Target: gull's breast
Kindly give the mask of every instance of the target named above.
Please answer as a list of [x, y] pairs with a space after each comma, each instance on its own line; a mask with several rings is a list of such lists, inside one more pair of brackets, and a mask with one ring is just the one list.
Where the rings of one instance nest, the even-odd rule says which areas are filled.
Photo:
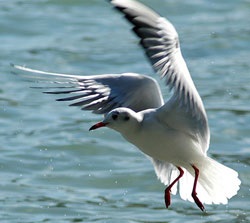
[[173, 164], [177, 166], [185, 166], [188, 164], [194, 164], [198, 161], [200, 157], [205, 155], [202, 152], [201, 146], [197, 140], [184, 132], [179, 131], [175, 129], [171, 128], [156, 121], [150, 121], [148, 122], [144, 122], [140, 128], [136, 132], [132, 132], [124, 136], [126, 139], [137, 147], [144, 153], [156, 159], [165, 161]]

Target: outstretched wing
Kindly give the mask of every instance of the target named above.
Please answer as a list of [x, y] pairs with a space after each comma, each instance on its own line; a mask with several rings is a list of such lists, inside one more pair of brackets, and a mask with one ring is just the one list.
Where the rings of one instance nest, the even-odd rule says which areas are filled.
[[158, 110], [158, 114], [167, 124], [176, 129], [181, 130], [198, 137], [203, 148], [203, 152], [207, 150], [209, 142], [209, 130], [205, 110], [201, 99], [196, 89], [181, 53], [178, 35], [173, 25], [166, 19], [162, 17], [149, 8], [140, 3], [133, 0], [109, 0], [115, 7], [117, 9], [123, 13], [128, 21], [134, 25], [133, 30], [140, 39], [140, 43], [144, 50], [155, 71], [161, 75], [161, 77], [166, 79], [166, 83], [173, 91], [173, 96], [167, 103]]
[[26, 71], [42, 75], [41, 78], [46, 78], [51, 83], [56, 84], [56, 86], [46, 86], [41, 88], [46, 89], [45, 93], [59, 95], [64, 95], [56, 101], [72, 101], [71, 106], [79, 106], [84, 110], [91, 110], [95, 113], [99, 114], [103, 114], [107, 113], [113, 109], [119, 107], [127, 107], [137, 112], [146, 109], [160, 107], [163, 103], [161, 92], [157, 82], [153, 79], [147, 76], [131, 73], [119, 74], [108, 74], [88, 76], [82, 76], [62, 74], [41, 71], [28, 68], [22, 66], [14, 65], [14, 67], [20, 70]]

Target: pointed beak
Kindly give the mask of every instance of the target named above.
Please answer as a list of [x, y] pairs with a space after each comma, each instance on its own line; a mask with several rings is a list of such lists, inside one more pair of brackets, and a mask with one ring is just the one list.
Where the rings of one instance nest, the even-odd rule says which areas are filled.
[[99, 122], [97, 123], [91, 127], [90, 127], [89, 131], [97, 129], [103, 127], [104, 127], [109, 123]]

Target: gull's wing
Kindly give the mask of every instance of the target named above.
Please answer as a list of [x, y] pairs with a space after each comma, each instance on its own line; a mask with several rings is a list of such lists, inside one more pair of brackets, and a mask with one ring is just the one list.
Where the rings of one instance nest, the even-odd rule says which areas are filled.
[[[158, 178], [163, 184], [168, 186], [168, 185], [174, 181], [179, 174], [179, 171], [173, 164], [163, 161], [149, 157], [148, 157], [151, 161], [153, 164], [155, 172]], [[175, 184], [171, 189], [171, 193], [174, 194], [178, 193], [177, 192], [177, 185], [179, 184]]]
[[[103, 114], [107, 113], [113, 109], [119, 107], [127, 107], [137, 112], [143, 110], [151, 108], [159, 108], [163, 103], [162, 96], [157, 82], [153, 79], [147, 76], [131, 73], [119, 74], [108, 74], [88, 76], [82, 76], [63, 74], [54, 73], [31, 69], [22, 66], [14, 65], [17, 69], [38, 74], [40, 74], [37, 78], [47, 79], [52, 86], [38, 87], [40, 88], [47, 89], [44, 93], [60, 95], [65, 95], [56, 100], [61, 101], [74, 101], [70, 106], [79, 106], [84, 110], [91, 110], [95, 113], [99, 114]], [[35, 77], [29, 75], [29, 77]]]
[[143, 47], [148, 58], [156, 72], [160, 74], [162, 78], [166, 78], [166, 83], [173, 91], [173, 96], [167, 103], [158, 110], [158, 116], [170, 126], [176, 129], [180, 130], [197, 137], [201, 144], [204, 152], [208, 149], [209, 139], [210, 135], [205, 110], [201, 99], [196, 89], [181, 53], [178, 35], [173, 25], [167, 20], [159, 15], [149, 8], [140, 3], [133, 0], [109, 0], [115, 7], [117, 9], [123, 13], [128, 21], [134, 25], [133, 30], [140, 39], [140, 43]]

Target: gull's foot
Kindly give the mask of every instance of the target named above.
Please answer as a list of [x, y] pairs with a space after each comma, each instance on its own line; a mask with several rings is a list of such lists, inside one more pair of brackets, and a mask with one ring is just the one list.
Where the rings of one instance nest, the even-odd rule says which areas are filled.
[[197, 196], [196, 192], [194, 192], [193, 191], [192, 196], [196, 204], [201, 210], [202, 211], [204, 212], [205, 211], [205, 207], [204, 206]]
[[193, 186], [192, 195], [193, 198], [196, 204], [201, 210], [201, 211], [205, 211], [205, 207], [204, 206], [197, 196], [196, 189], [197, 184], [199, 175], [199, 169], [194, 165], [192, 165], [193, 168], [195, 172], [195, 177]]
[[170, 205], [171, 203], [171, 197], [170, 193], [171, 191], [169, 187], [168, 186], [165, 190], [165, 204], [167, 209]]
[[178, 177], [165, 189], [165, 204], [167, 209], [170, 205], [171, 203], [171, 197], [170, 192], [171, 194], [171, 189], [174, 185], [175, 184], [179, 181], [179, 179], [183, 176], [184, 172], [181, 168], [182, 167], [177, 167], [179, 171], [180, 172]]

